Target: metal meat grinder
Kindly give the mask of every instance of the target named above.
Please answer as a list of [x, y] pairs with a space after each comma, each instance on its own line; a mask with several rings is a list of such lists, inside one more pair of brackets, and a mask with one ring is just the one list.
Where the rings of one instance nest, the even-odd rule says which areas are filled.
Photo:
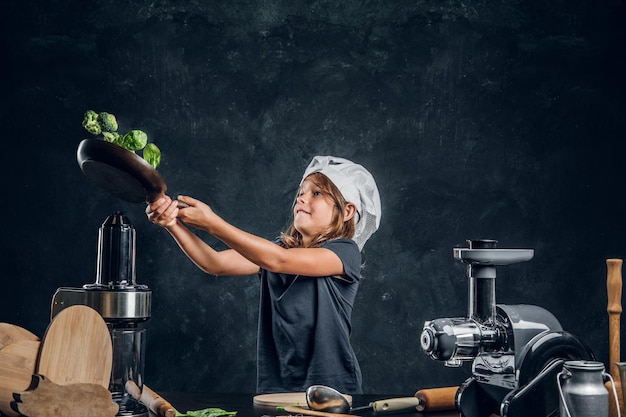
[[538, 417], [559, 415], [559, 401], [557, 376], [566, 360], [594, 360], [593, 353], [574, 336], [563, 330], [558, 320], [549, 312], [541, 307], [530, 305], [496, 305], [495, 294], [496, 267], [530, 260], [534, 255], [533, 249], [496, 249], [496, 240], [470, 240], [467, 248], [454, 248], [454, 258], [467, 265], [469, 292], [468, 317], [450, 318], [440, 318], [425, 322], [421, 337], [421, 349], [433, 359], [445, 362], [446, 366], [457, 367], [466, 361], [473, 361], [472, 374], [460, 387], [456, 395], [456, 407], [462, 417], [485, 417], [496, 414], [502, 417]]
[[87, 305], [99, 312], [110, 330], [113, 350], [112, 372], [109, 389], [112, 393], [114, 401], [119, 405], [118, 416], [149, 417], [149, 412], [145, 406], [130, 395], [127, 389], [127, 384], [132, 384], [132, 391], [142, 390], [144, 374], [145, 329], [140, 326], [150, 318], [151, 310], [151, 291], [146, 285], [136, 285], [135, 261], [136, 237], [135, 229], [123, 213], [115, 212], [104, 221], [99, 230], [98, 242], [96, 282], [92, 284], [85, 284], [82, 288], [60, 287], [53, 296], [51, 310], [52, 317], [67, 307], [74, 305]]

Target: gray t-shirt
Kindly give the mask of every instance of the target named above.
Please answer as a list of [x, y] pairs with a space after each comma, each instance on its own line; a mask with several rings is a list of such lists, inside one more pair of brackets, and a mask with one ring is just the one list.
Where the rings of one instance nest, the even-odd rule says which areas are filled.
[[327, 242], [322, 247], [333, 251], [342, 261], [345, 273], [342, 277], [310, 277], [274, 273], [266, 270], [261, 271], [261, 288], [257, 356], [257, 393], [305, 391], [311, 385], [318, 384], [330, 386], [344, 393], [353, 394], [362, 394], [360, 367], [350, 342], [351, 316], [360, 278], [361, 255], [355, 242], [351, 239], [343, 238]]

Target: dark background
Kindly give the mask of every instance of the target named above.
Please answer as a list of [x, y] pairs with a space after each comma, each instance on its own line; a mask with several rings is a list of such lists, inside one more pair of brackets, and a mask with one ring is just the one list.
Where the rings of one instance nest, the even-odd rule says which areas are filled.
[[411, 393], [420, 388], [460, 383], [470, 372], [470, 363], [455, 371], [433, 361], [420, 351], [419, 337], [425, 319], [466, 316], [467, 288], [464, 266], [453, 260], [452, 249], [474, 238], [496, 238], [501, 248], [533, 248], [534, 260], [498, 269], [497, 302], [535, 304], [550, 310], [567, 329], [591, 345], [599, 360], [608, 363], [608, 326], [605, 258], [626, 256], [625, 219], [626, 18], [624, 0], [581, 1], [411, 1], [245, 0], [222, 1], [6, 0], [1, 7], [2, 86], [0, 119], [3, 136], [1, 158], [3, 184], [1, 321], [18, 324], [42, 336], [48, 324], [51, 298], [56, 288], [95, 282], [98, 227], [114, 210], [123, 210], [137, 230], [137, 281], [153, 289], [153, 312], [148, 327], [146, 383], [157, 391], [254, 391], [258, 280], [254, 277], [217, 277], [204, 275], [183, 255], [165, 231], [146, 221], [143, 205], [125, 203], [90, 185], [76, 164], [76, 147], [88, 134], [80, 125], [85, 109], [115, 113], [122, 131], [142, 128], [164, 152], [160, 171], [173, 195], [184, 193], [208, 202], [222, 216], [242, 229], [272, 239], [288, 224], [292, 199], [304, 168], [315, 154], [343, 156], [365, 165], [377, 179], [383, 204], [382, 226], [365, 247], [363, 279], [353, 318], [353, 342], [363, 369], [365, 393]]

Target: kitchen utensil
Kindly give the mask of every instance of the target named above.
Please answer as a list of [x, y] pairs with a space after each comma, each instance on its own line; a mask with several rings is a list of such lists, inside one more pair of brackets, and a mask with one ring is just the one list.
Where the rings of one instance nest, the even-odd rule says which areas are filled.
[[126, 383], [126, 390], [131, 396], [145, 405], [145, 406], [159, 417], [175, 417], [176, 411], [174, 407], [167, 401], [144, 384], [142, 389], [139, 388], [134, 381], [130, 380]]
[[434, 411], [451, 410], [455, 409], [455, 397], [458, 387], [451, 387], [424, 389], [417, 391], [413, 397], [403, 397], [379, 400], [372, 402], [368, 406], [351, 407], [345, 398], [345, 396], [338, 391], [330, 387], [321, 385], [312, 385], [306, 391], [306, 397], [308, 406], [313, 410], [337, 413], [352, 413], [370, 409], [377, 413], [392, 412], [415, 409], [419, 411]]
[[135, 203], [152, 202], [165, 193], [166, 185], [162, 177], [151, 165], [138, 155], [116, 144], [98, 139], [85, 139], [79, 143], [77, 151], [77, 161], [83, 173], [90, 181], [123, 200]]
[[10, 404], [13, 400], [13, 393], [27, 390], [31, 382], [34, 371], [40, 344], [39, 340], [19, 340], [3, 347], [0, 351], [0, 411], [4, 414], [10, 417], [15, 417], [19, 414], [12, 409]]
[[[261, 406], [275, 407], [287, 405], [308, 406], [305, 392], [286, 392], [282, 393], [261, 394], [253, 397], [253, 404]], [[351, 405], [352, 402], [352, 397], [347, 394], [342, 394]]]
[[333, 388], [322, 385], [313, 385], [308, 387], [305, 393], [307, 405], [314, 410], [336, 413], [349, 413], [351, 408], [349, 403], [341, 393]]
[[[151, 203], [165, 194], [167, 187], [165, 182], [160, 173], [140, 156], [116, 144], [99, 139], [85, 139], [79, 143], [77, 151], [77, 161], [84, 175], [94, 184], [123, 200], [134, 203]], [[179, 202], [179, 207], [188, 207], [185, 203]]]
[[309, 410], [311, 409], [290, 405], [282, 407], [286, 412], [290, 413], [294, 413], [297, 415], [302, 415], [320, 417], [355, 417], [355, 415], [350, 414], [336, 413], [326, 412], [314, 410]]
[[[606, 280], [608, 302], [607, 307], [607, 311], [609, 318], [609, 372], [613, 379], [618, 395], [620, 414], [624, 416], [624, 397], [622, 389], [622, 381], [620, 377], [620, 373], [616, 364], [620, 361], [620, 316], [622, 312], [621, 297], [622, 299], [622, 270], [623, 259], [606, 259], [607, 273], [607, 282]], [[617, 417], [619, 411], [614, 399], [611, 395], [609, 398], [609, 417]], [[609, 391], [611, 391], [610, 382], [605, 384]]]
[[456, 394], [459, 388], [455, 386], [447, 387], [423, 389], [416, 392], [414, 396], [419, 399], [419, 403], [416, 407], [417, 411], [425, 411], [430, 412], [434, 411], [455, 410], [456, 406], [455, 402]]
[[56, 384], [63, 385], [73, 383], [93, 383], [98, 384], [108, 389], [111, 377], [112, 363], [112, 346], [111, 337], [106, 324], [100, 314], [92, 308], [84, 305], [74, 305], [64, 309], [55, 316], [46, 331], [41, 344], [38, 362], [36, 368], [36, 373], [43, 375]]
[[7, 345], [11, 344], [12, 342], [24, 340], [39, 341], [39, 337], [27, 330], [19, 326], [13, 324], [1, 322], [0, 325], [0, 349]]
[[112, 395], [107, 389], [98, 384], [86, 383], [75, 383], [64, 385], [59, 385], [40, 375], [33, 375], [31, 386], [28, 391], [16, 393], [13, 404], [19, 413], [31, 417], [114, 417], [118, 411], [118, 405], [112, 401]]

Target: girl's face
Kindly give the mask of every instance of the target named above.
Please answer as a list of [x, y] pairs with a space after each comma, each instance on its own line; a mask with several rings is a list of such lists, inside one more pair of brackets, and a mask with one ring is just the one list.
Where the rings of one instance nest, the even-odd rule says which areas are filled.
[[302, 235], [304, 244], [309, 242], [315, 235], [321, 232], [333, 223], [336, 206], [332, 196], [322, 191], [322, 189], [309, 179], [305, 179], [302, 184], [301, 188], [294, 207], [294, 227]]

